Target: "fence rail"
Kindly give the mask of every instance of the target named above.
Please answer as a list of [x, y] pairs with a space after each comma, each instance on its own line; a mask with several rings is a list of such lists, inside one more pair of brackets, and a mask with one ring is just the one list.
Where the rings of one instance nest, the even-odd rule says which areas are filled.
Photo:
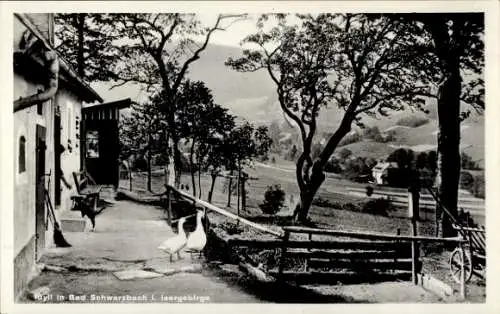
[[274, 231], [259, 224], [252, 222], [248, 220], [216, 206], [193, 196], [177, 189], [170, 185], [165, 185], [168, 191], [167, 194], [171, 191], [184, 198], [191, 201], [195, 204], [197, 204], [207, 209], [218, 213], [222, 215], [240, 222], [253, 228], [265, 233], [271, 234], [277, 237], [283, 237], [283, 232]]

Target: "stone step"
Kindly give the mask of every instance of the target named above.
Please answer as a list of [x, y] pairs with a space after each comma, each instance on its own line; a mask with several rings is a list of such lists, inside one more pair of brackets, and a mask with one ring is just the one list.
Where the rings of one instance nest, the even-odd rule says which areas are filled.
[[65, 211], [61, 213], [59, 218], [62, 230], [66, 232], [84, 232], [85, 229], [87, 224], [88, 219], [86, 217], [82, 217], [80, 211]]

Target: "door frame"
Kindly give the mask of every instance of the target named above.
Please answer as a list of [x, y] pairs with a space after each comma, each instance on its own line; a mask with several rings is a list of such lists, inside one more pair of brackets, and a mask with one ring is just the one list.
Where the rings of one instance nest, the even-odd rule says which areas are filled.
[[46, 152], [46, 128], [38, 124], [37, 123], [36, 128], [35, 165], [35, 239], [35, 257], [37, 261], [42, 256], [45, 245], [45, 234], [47, 225], [47, 221], [45, 201], [45, 184]]

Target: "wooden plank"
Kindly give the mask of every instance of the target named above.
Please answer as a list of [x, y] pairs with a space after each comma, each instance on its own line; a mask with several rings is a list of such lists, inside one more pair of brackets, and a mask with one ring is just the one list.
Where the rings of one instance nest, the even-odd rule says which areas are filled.
[[[403, 249], [407, 248], [409, 251], [410, 244], [406, 242], [376, 241], [378, 242], [360, 241], [305, 241], [289, 240], [287, 246], [288, 248], [333, 249], [356, 250], [369, 250], [392, 251], [398, 249]], [[280, 248], [282, 244], [282, 240], [275, 239], [271, 240], [254, 240], [233, 238], [226, 240], [230, 246], [260, 248]]]
[[415, 240], [421, 242], [430, 242], [453, 243], [465, 242], [464, 240], [458, 237], [450, 238], [443, 238], [420, 236], [409, 236], [388, 234], [374, 233], [360, 232], [346, 231], [327, 229], [321, 229], [304, 227], [290, 226], [286, 226], [282, 229], [295, 233], [309, 233], [327, 235], [343, 237], [350, 237], [362, 239], [375, 240], [409, 241]]
[[388, 250], [384, 251], [374, 250], [348, 251], [327, 251], [323, 250], [303, 251], [289, 251], [289, 256], [297, 257], [302, 258], [313, 258], [336, 259], [348, 259], [353, 260], [360, 259], [364, 260], [375, 259], [392, 259], [393, 262], [394, 259], [411, 258], [411, 251], [409, 247], [404, 248], [393, 250]]
[[[372, 283], [384, 281], [409, 280], [411, 279], [411, 272], [407, 271], [402, 271], [389, 273], [379, 272], [313, 272], [315, 271], [307, 272], [284, 271], [282, 275], [283, 280], [288, 281], [305, 284], [308, 283], [317, 283], [334, 284], [341, 282], [345, 284], [364, 283]], [[268, 273], [272, 276], [277, 276], [277, 271], [271, 271]]]
[[392, 260], [360, 260], [340, 259], [336, 260], [322, 259], [312, 258], [308, 261], [311, 268], [318, 268], [341, 269], [346, 269], [355, 271], [378, 270], [401, 270], [412, 271], [412, 259], [400, 259], [396, 261]]
[[196, 203], [212, 211], [216, 212], [229, 218], [231, 218], [249, 226], [260, 231], [271, 234], [278, 237], [282, 238], [284, 233], [272, 230], [261, 225], [250, 221], [239, 216], [229, 212], [214, 205], [199, 199], [181, 191], [180, 191], [169, 185], [167, 185], [167, 188], [170, 189], [183, 197]]

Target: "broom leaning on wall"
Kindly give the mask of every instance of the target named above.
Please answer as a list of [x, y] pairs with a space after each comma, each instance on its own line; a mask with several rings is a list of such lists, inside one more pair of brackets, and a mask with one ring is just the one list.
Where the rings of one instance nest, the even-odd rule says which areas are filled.
[[54, 242], [57, 247], [71, 247], [71, 244], [68, 243], [64, 237], [59, 223], [56, 218], [55, 214], [50, 198], [48, 191], [45, 188], [44, 193], [45, 197], [45, 201], [49, 214], [48, 216], [51, 217], [52, 222], [54, 227], [53, 236]]

